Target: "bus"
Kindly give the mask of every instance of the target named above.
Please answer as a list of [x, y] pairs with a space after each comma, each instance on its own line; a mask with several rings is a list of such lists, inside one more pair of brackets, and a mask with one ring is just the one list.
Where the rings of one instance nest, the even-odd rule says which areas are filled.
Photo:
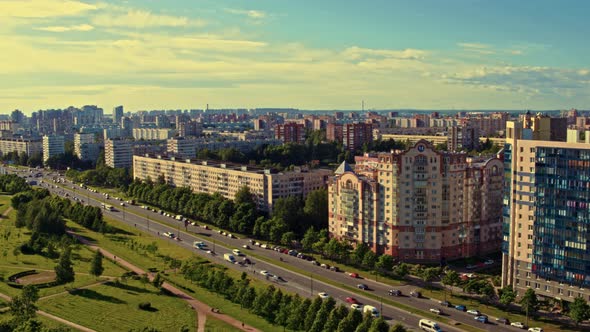
[[438, 324], [436, 322], [425, 319], [421, 319], [418, 325], [422, 330], [430, 332], [440, 332], [442, 331]]
[[105, 210], [112, 211], [115, 209], [110, 205], [109, 205], [102, 203], [102, 206]]

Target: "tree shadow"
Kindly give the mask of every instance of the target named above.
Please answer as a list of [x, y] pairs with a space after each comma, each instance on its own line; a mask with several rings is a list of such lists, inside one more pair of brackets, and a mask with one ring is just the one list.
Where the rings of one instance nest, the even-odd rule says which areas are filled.
[[144, 288], [122, 283], [108, 282], [104, 284], [107, 286], [112, 287], [113, 287], [130, 292], [139, 293], [151, 293], [153, 292], [146, 288]]
[[102, 294], [90, 289], [81, 289], [77, 290], [74, 290], [69, 293], [72, 295], [83, 297], [94, 300], [109, 302], [115, 304], [126, 304], [126, 302], [118, 298], [111, 296]]

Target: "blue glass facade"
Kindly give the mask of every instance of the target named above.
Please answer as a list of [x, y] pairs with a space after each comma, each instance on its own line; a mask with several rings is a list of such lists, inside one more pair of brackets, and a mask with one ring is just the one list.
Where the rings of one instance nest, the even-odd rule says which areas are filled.
[[590, 150], [546, 147], [537, 147], [535, 159], [535, 205], [534, 242], [532, 272], [544, 278], [579, 285], [590, 285]]
[[512, 158], [512, 144], [505, 144], [504, 149], [504, 180], [503, 205], [502, 218], [503, 216], [502, 232], [503, 240], [501, 249], [504, 254], [509, 254], [510, 225], [510, 209], [511, 203], [510, 199], [512, 172], [511, 166]]

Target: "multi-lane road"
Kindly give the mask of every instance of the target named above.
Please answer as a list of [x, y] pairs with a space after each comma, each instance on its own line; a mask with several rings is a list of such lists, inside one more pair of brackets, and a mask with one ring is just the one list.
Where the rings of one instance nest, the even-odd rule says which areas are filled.
[[[103, 195], [80, 187], [69, 181], [58, 184], [57, 188], [48, 172], [35, 170], [34, 173], [39, 172], [43, 175], [35, 180], [42, 181], [41, 185], [62, 196], [67, 192], [70, 199], [84, 200], [86, 204], [97, 206], [107, 204], [114, 207], [115, 211], [104, 211], [106, 215], [156, 236], [162, 236], [166, 232], [177, 233], [181, 241], [169, 239], [171, 243], [184, 247], [202, 256], [235, 269], [248, 272], [250, 276], [263, 280], [267, 278], [259, 272], [264, 270], [283, 278], [285, 282], [275, 282], [275, 285], [307, 297], [317, 296], [318, 292], [325, 292], [339, 301], [344, 302], [347, 297], [353, 297], [364, 304], [372, 305], [380, 310], [384, 318], [398, 322], [413, 328], [417, 328], [420, 317], [365, 295], [371, 294], [375, 297], [394, 301], [424, 311], [434, 308], [441, 309], [445, 318], [460, 323], [455, 326], [440, 324], [444, 331], [461, 331], [461, 325], [467, 324], [488, 331], [520, 331], [514, 327], [496, 324], [491, 316], [489, 325], [477, 322], [472, 315], [450, 308], [440, 306], [437, 301], [424, 298], [416, 298], [407, 296], [414, 287], [410, 286], [394, 287], [401, 290], [404, 296], [390, 297], [387, 291], [393, 287], [368, 278], [359, 279], [351, 278], [346, 272], [335, 272], [312, 264], [308, 261], [267, 249], [251, 245], [247, 239], [230, 238], [212, 230], [190, 225], [185, 229], [183, 222], [171, 218], [135, 205], [122, 206], [112, 197], [108, 199]], [[241, 249], [255, 264], [244, 266], [227, 262], [223, 259], [223, 253], [230, 253], [234, 249]], [[213, 255], [193, 247], [193, 241], [203, 241], [215, 254]], [[304, 273], [298, 273], [275, 265], [281, 260], [299, 271], [307, 271]], [[366, 284], [370, 290], [352, 292], [342, 286], [355, 290], [358, 283]], [[323, 282], [317, 278], [332, 280], [339, 288]], [[251, 246], [249, 250], [241, 248], [247, 244]], [[27, 172], [20, 175], [31, 175]]]

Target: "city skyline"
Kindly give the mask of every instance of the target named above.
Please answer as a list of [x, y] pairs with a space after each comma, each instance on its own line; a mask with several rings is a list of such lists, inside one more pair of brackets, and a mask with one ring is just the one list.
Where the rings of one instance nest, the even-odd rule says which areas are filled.
[[585, 59], [589, 46], [579, 42], [588, 31], [583, 16], [590, 5], [580, 2], [525, 1], [521, 2], [464, 0], [447, 2], [425, 1], [418, 3], [406, 1], [335, 2], [220, 1], [112, 2], [38, 0], [38, 1], [0, 1], [0, 32], [5, 47], [0, 57], [1, 86], [0, 105], [3, 114], [19, 108], [27, 114], [39, 109], [96, 104], [107, 110], [122, 103], [127, 110], [180, 108], [265, 107], [290, 107], [304, 109], [360, 109], [364, 99], [366, 109], [548, 109], [586, 108], [590, 101], [590, 67]]

